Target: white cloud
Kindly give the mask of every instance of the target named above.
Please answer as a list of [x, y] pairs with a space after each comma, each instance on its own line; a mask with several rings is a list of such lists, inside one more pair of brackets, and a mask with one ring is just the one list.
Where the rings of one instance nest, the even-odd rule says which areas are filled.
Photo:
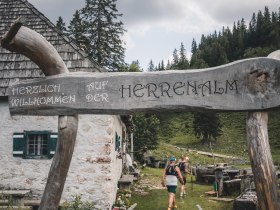
[[[175, 48], [179, 47], [181, 42], [184, 42], [186, 49], [189, 50], [191, 46], [191, 42], [194, 37], [198, 42], [202, 34], [209, 34], [214, 32], [214, 30], [220, 31], [223, 26], [227, 26], [232, 27], [234, 21], [240, 20], [243, 16], [248, 26], [248, 24], [254, 11], [256, 14], [259, 10], [263, 11], [265, 6], [269, 7], [270, 11], [278, 11], [280, 4], [279, 0], [117, 0], [117, 8], [123, 16], [121, 19], [124, 23], [124, 28], [128, 31], [124, 36], [127, 51], [126, 58], [128, 63], [139, 58], [140, 64], [145, 65], [152, 59], [156, 63], [163, 59], [168, 58]], [[54, 22], [57, 20], [58, 16], [62, 16], [67, 23], [73, 16], [75, 10], [82, 8], [85, 4], [85, 0], [28, 0], [44, 14]]]
[[55, 23], [59, 16], [61, 16], [62, 17], [64, 21], [68, 23], [72, 18], [75, 11], [82, 8], [85, 4], [85, 0], [27, 0], [32, 4], [41, 12], [54, 23]]

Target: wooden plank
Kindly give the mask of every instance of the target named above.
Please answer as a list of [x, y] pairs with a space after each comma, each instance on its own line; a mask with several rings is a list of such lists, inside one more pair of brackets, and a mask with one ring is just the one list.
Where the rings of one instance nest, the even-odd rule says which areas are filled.
[[138, 203], [134, 203], [134, 204], [130, 206], [127, 210], [132, 210], [136, 208], [137, 204]]
[[217, 195], [217, 192], [215, 191], [209, 191], [205, 192], [205, 194], [213, 196], [213, 195]]
[[[28, 200], [25, 199], [24, 201], [24, 205], [27, 206], [39, 206], [41, 202], [41, 200], [30, 200], [26, 199]], [[63, 203], [66, 201], [60, 201], [59, 206], [63, 206]]]
[[6, 195], [10, 195], [20, 197], [20, 196], [24, 197], [25, 196], [32, 191], [28, 190], [0, 190], [0, 194]]
[[167, 110], [180, 111], [185, 110], [189, 111], [198, 110], [236, 111], [253, 110], [262, 110], [280, 106], [280, 99], [279, 95], [280, 91], [280, 61], [275, 59], [265, 58], [253, 58], [232, 63], [218, 67], [200, 70], [186, 70], [142, 73], [133, 73], [129, 72], [123, 73], [75, 73], [52, 76], [46, 78], [23, 82], [10, 87], [8, 91], [10, 108], [11, 114], [34, 115], [83, 114], [130, 114], [134, 112], [145, 111], [163, 111]]
[[1, 198], [0, 202], [0, 205], [4, 205], [4, 204], [8, 205], [9, 204], [9, 200], [3, 200]]
[[215, 197], [211, 197], [207, 199], [218, 201], [227, 202], [231, 202], [235, 199], [227, 198]]
[[31, 210], [34, 208], [31, 206], [0, 206], [0, 209], [7, 210], [13, 209], [26, 210]]

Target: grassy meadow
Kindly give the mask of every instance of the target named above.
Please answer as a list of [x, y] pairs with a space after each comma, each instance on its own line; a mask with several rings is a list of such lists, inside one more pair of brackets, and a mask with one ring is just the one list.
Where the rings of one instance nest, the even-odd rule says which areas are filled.
[[[184, 199], [179, 197], [179, 189], [177, 188], [176, 198], [178, 210], [198, 210], [197, 204], [204, 210], [232, 210], [232, 203], [219, 202], [208, 199], [212, 196], [207, 196], [204, 192], [212, 190], [212, 185], [205, 185], [193, 184], [193, 189], [191, 186], [191, 179], [188, 175], [187, 182], [187, 195]], [[148, 194], [144, 195], [140, 195], [134, 192], [132, 195], [131, 204], [137, 203], [135, 210], [163, 210], [167, 209], [167, 204], [168, 194], [166, 189], [154, 189], [152, 190], [148, 190]], [[150, 180], [155, 185], [159, 185], [161, 180], [162, 169], [146, 168], [141, 171], [142, 175], [143, 173], [142, 181], [146, 179]]]

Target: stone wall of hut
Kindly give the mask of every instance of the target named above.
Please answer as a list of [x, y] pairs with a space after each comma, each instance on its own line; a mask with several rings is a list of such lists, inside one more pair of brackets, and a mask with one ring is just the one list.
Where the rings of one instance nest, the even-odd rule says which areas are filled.
[[[65, 185], [62, 197], [63, 200], [68, 200], [74, 195], [81, 195], [84, 200], [88, 200], [96, 202], [98, 207], [102, 209], [110, 209], [115, 200], [117, 189], [117, 183], [122, 171], [122, 161], [118, 156], [119, 152], [115, 150], [115, 138], [116, 134], [120, 136], [122, 141], [123, 128], [125, 128], [119, 116], [99, 115], [79, 115], [79, 125], [76, 144], [71, 164]], [[25, 130], [50, 130], [57, 133], [58, 117], [28, 116], [10, 116], [8, 108], [8, 102], [4, 101], [0, 101], [0, 113], [1, 119], [0, 134], [0, 189], [31, 189], [33, 195], [39, 199], [43, 193], [52, 159], [24, 159], [20, 157], [13, 157], [13, 134], [16, 132], [22, 132]]]

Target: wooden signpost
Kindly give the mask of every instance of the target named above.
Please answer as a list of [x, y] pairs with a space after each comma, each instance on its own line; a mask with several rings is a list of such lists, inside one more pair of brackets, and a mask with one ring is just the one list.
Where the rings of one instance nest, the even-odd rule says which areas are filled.
[[11, 115], [59, 115], [59, 141], [50, 171], [40, 209], [56, 209], [60, 199], [72, 156], [77, 130], [78, 118], [77, 114], [130, 114], [135, 112], [168, 111], [198, 111], [202, 110], [225, 111], [249, 111], [247, 122], [247, 133], [251, 162], [254, 174], [257, 193], [259, 201], [259, 205], [262, 210], [279, 210], [279, 199], [277, 193], [277, 187], [275, 171], [271, 156], [267, 133], [267, 113], [258, 111], [280, 107], [280, 61], [272, 58], [258, 58], [243, 60], [218, 67], [199, 70], [187, 70], [146, 73], [69, 73], [65, 65], [55, 50], [42, 36], [16, 22], [2, 40], [1, 45], [10, 50], [24, 54], [36, 63], [43, 71], [47, 77], [40, 79], [30, 80], [10, 86], [8, 91], [10, 111]]
[[280, 61], [268, 58], [255, 58], [253, 59], [243, 60], [219, 67], [201, 70], [187, 70], [141, 73], [78, 73], [62, 74], [40, 79], [30, 80], [11, 86], [8, 90], [10, 109], [11, 114], [39, 115], [80, 114], [90, 113], [97, 114], [124, 114], [142, 111], [151, 111], [174, 110], [172, 111], [200, 110], [205, 109], [219, 111], [232, 111], [259, 110], [277, 107], [280, 105], [280, 83], [278, 79], [280, 74]]

